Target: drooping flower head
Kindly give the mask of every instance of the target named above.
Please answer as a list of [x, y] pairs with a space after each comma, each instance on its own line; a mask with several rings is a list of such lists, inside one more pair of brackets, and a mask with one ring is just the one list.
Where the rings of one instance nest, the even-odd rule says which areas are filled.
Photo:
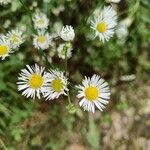
[[36, 63], [34, 66], [30, 66], [28, 65], [27, 64], [26, 69], [22, 69], [20, 74], [19, 75], [17, 85], [18, 83], [18, 90], [21, 91], [22, 91], [22, 95], [27, 97], [27, 98], [31, 97], [31, 98], [35, 99], [36, 97], [40, 99], [41, 97], [41, 93], [48, 81], [47, 77], [47, 73], [45, 72], [43, 67], [39, 67]]
[[10, 40], [6, 40], [8, 39], [3, 35], [0, 35], [0, 58], [3, 60], [7, 57], [13, 52], [12, 49], [11, 45], [9, 41]]
[[62, 30], [60, 32], [60, 37], [65, 41], [72, 41], [74, 39], [75, 35], [75, 34], [74, 30], [72, 26], [66, 25], [67, 26], [63, 26]]
[[104, 7], [104, 8], [101, 12], [99, 16], [97, 17], [92, 21], [91, 22], [91, 27], [94, 31], [95, 29], [95, 37], [97, 37], [98, 36], [100, 40], [104, 43], [104, 42], [109, 40], [113, 35], [114, 33], [114, 29], [117, 24], [117, 14], [115, 10], [110, 6], [106, 7]]
[[21, 44], [25, 41], [25, 38], [22, 31], [18, 29], [14, 30], [13, 30], [9, 32], [8, 33], [6, 36], [7, 38], [10, 42], [13, 49], [15, 49], [19, 48]]
[[34, 26], [36, 29], [47, 29], [49, 24], [49, 20], [45, 14], [43, 13], [38, 13], [36, 14], [35, 15], [33, 18]]
[[35, 48], [44, 50], [49, 48], [50, 44], [51, 46], [51, 41], [52, 39], [49, 33], [48, 33], [43, 30], [42, 31], [38, 31], [38, 35], [34, 35], [33, 44]]
[[64, 74], [64, 72], [56, 70], [50, 70], [48, 74], [48, 78], [49, 82], [48, 86], [45, 87], [43, 93], [45, 94], [43, 95], [46, 99], [47, 100], [51, 100], [59, 98], [60, 95], [67, 95], [68, 88], [67, 87], [67, 80]]
[[91, 78], [87, 77], [82, 81], [82, 85], [77, 86], [78, 90], [79, 89], [77, 97], [80, 99], [79, 105], [85, 109], [83, 110], [86, 110], [90, 112], [95, 113], [95, 105], [99, 110], [103, 111], [104, 107], [105, 109], [105, 104], [107, 104], [110, 97], [110, 91], [107, 83], [101, 77], [97, 75], [93, 75]]

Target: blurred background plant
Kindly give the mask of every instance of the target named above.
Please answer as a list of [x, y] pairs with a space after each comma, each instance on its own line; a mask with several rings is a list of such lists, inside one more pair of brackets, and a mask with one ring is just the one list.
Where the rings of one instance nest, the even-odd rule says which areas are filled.
[[[149, 61], [150, 57], [150, 51], [149, 47], [150, 41], [150, 37], [149, 0], [121, 0], [118, 4], [112, 3], [118, 12], [118, 26], [116, 30], [116, 34], [109, 42], [102, 44], [98, 38], [92, 41], [93, 33], [89, 24], [93, 13], [95, 14], [105, 5], [109, 5], [108, 1], [98, 0], [63, 0], [59, 1], [55, 0], [24, 0], [24, 4], [30, 11], [29, 13], [22, 5], [19, 0], [14, 0], [9, 4], [4, 6], [0, 6], [0, 33], [3, 34], [12, 29], [18, 27], [25, 31], [28, 38], [18, 51], [5, 60], [0, 62], [0, 149], [17, 150], [23, 149], [24, 150], [36, 149], [43, 150], [88, 150], [111, 149], [117, 149], [121, 150], [128, 149], [148, 149], [150, 146], [150, 136], [149, 132], [150, 122], [149, 118], [150, 98], [150, 86], [149, 81], [150, 65]], [[93, 115], [83, 111], [78, 106], [78, 101], [75, 96], [75, 91], [71, 91], [72, 101], [76, 104], [77, 111], [75, 115], [68, 114], [65, 108], [66, 98], [61, 98], [55, 101], [29, 100], [19, 95], [16, 84], [18, 74], [23, 67], [27, 64], [31, 64], [36, 62], [42, 65], [40, 58], [31, 41], [31, 37], [33, 33], [32, 23], [29, 15], [39, 11], [46, 13], [50, 20], [50, 27], [49, 29], [53, 36], [56, 36], [62, 25], [69, 24], [75, 28], [76, 36], [73, 46], [73, 55], [69, 62], [70, 80], [75, 84], [80, 83], [84, 75], [90, 76], [95, 72], [108, 80], [111, 88], [111, 100], [105, 111], [102, 113], [98, 111]], [[61, 68], [63, 64], [56, 54], [56, 49], [57, 45], [54, 44], [52, 48], [47, 50], [46, 53], [49, 61], [57, 64]]]

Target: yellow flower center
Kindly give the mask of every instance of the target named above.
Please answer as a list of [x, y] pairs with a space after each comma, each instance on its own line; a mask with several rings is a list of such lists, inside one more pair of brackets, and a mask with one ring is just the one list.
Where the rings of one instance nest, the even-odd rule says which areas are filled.
[[46, 41], [46, 37], [44, 36], [39, 36], [37, 40], [38, 40], [39, 43], [45, 43]]
[[105, 22], [103, 21], [98, 23], [96, 29], [97, 27], [98, 32], [103, 33], [106, 31], [107, 26]]
[[29, 84], [31, 88], [36, 89], [41, 88], [43, 84], [44, 80], [42, 76], [38, 74], [35, 74], [31, 75], [31, 76], [29, 80]]
[[62, 81], [58, 76], [57, 78], [56, 78], [52, 81], [52, 85], [51, 83], [53, 90], [54, 88], [54, 91], [58, 92], [58, 93], [62, 91], [60, 90], [62, 90], [64, 85]]
[[44, 20], [42, 19], [41, 19], [37, 21], [37, 24], [42, 25], [44, 24]]
[[20, 39], [17, 35], [13, 35], [11, 38], [11, 42], [14, 44], [17, 44], [20, 40]]
[[98, 98], [99, 92], [97, 88], [92, 86], [90, 86], [86, 88], [85, 91], [85, 96], [87, 100], [92, 101]]
[[0, 45], [0, 55], [2, 56], [3, 55], [7, 55], [9, 53], [9, 49], [8, 46], [4, 45]]

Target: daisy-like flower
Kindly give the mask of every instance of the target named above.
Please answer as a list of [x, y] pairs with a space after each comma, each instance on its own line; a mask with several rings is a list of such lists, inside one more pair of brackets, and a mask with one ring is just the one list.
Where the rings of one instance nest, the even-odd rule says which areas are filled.
[[66, 25], [67, 26], [63, 26], [62, 30], [61, 30], [59, 35], [60, 35], [61, 38], [65, 41], [72, 41], [74, 39], [75, 35], [75, 34], [74, 30], [72, 26]]
[[96, 17], [94, 21], [91, 21], [91, 27], [94, 31], [95, 29], [95, 37], [97, 37], [98, 36], [100, 40], [104, 43], [104, 42], [109, 40], [113, 35], [114, 33], [114, 29], [117, 24], [117, 14], [115, 10], [110, 6], [106, 7], [103, 8], [105, 9], [103, 9], [98, 17]]
[[3, 61], [6, 57], [8, 57], [10, 53], [12, 53], [11, 45], [9, 41], [9, 39], [8, 41], [4, 35], [1, 35], [0, 38], [0, 57]]
[[9, 32], [8, 33], [6, 36], [8, 40], [9, 40], [11, 44], [13, 49], [15, 49], [19, 48], [21, 44], [25, 41], [25, 38], [22, 31], [18, 29], [14, 30], [13, 30]]
[[22, 95], [27, 97], [27, 98], [31, 97], [31, 98], [35, 99], [35, 97], [36, 97], [40, 99], [41, 97], [41, 93], [48, 81], [47, 77], [47, 73], [45, 72], [43, 67], [39, 67], [36, 63], [35, 65], [30, 67], [29, 65], [25, 66], [27, 67], [26, 69], [22, 69], [20, 74], [19, 75], [17, 85], [18, 83], [18, 91], [22, 91]]
[[47, 29], [49, 24], [49, 20], [45, 14], [43, 13], [38, 13], [36, 14], [35, 15], [33, 18], [34, 26], [36, 29]]
[[84, 110], [86, 110], [90, 112], [95, 113], [95, 105], [99, 110], [104, 111], [102, 110], [106, 107], [104, 105], [108, 103], [108, 99], [110, 98], [110, 90], [107, 83], [101, 77], [97, 75], [93, 75], [91, 78], [87, 77], [89, 78], [85, 77], [85, 78], [82, 82], [83, 85], [75, 86], [79, 89], [77, 97], [82, 100], [79, 103], [80, 106], [84, 108]]
[[72, 51], [72, 47], [70, 43], [66, 43], [68, 44], [60, 44], [57, 50], [58, 52], [58, 57], [64, 59], [65, 59], [65, 53], [68, 59], [69, 58], [72, 56], [72, 52], [70, 51]]
[[46, 99], [47, 100], [52, 100], [57, 98], [61, 95], [67, 95], [68, 88], [67, 87], [67, 80], [63, 72], [62, 71], [54, 70], [50, 70], [48, 74], [49, 83], [48, 86], [46, 85], [43, 92], [44, 93], [43, 95]]
[[44, 50], [49, 48], [50, 44], [51, 46], [51, 41], [52, 39], [50, 35], [48, 35], [50, 34], [46, 32], [42, 30], [43, 31], [39, 31], [38, 34], [39, 35], [34, 35], [33, 44], [35, 47], [35, 48]]
[[10, 0], [0, 0], [0, 5], [6, 5], [12, 1]]

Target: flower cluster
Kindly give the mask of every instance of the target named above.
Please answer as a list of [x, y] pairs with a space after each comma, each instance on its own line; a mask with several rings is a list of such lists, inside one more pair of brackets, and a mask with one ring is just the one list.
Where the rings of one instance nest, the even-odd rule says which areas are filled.
[[9, 31], [6, 35], [0, 35], [0, 58], [3, 60], [10, 55], [10, 54], [19, 49], [20, 45], [25, 41], [25, 37], [22, 31], [18, 29], [14, 29], [16, 30]]
[[40, 13], [35, 14], [34, 18], [33, 16], [33, 21], [35, 29], [37, 30], [37, 34], [35, 35], [33, 35], [33, 43], [34, 47], [40, 50], [44, 50], [49, 48], [51, 44], [52, 37], [50, 35], [47, 31], [49, 23], [49, 20], [45, 14], [40, 12]]
[[[36, 64], [32, 66], [27, 65], [25, 69], [22, 69], [19, 75], [17, 84], [18, 86], [18, 90], [21, 91], [23, 96], [29, 97], [35, 99], [35, 98], [48, 100], [52, 100], [57, 99], [61, 96], [64, 95], [68, 97], [69, 104], [67, 107], [67, 109], [73, 108], [74, 106], [70, 100], [69, 89], [70, 82], [68, 82], [67, 65], [67, 59], [71, 58], [72, 54], [73, 47], [71, 42], [75, 39], [75, 32], [74, 28], [70, 25], [63, 26], [58, 35], [64, 42], [59, 44], [57, 49], [58, 57], [64, 60], [65, 67], [65, 71], [61, 71], [58, 69], [50, 69], [46, 72], [44, 67], [41, 67]], [[78, 92], [77, 97], [79, 100], [79, 105], [89, 112], [95, 113], [95, 106], [102, 112], [110, 97], [110, 90], [107, 82], [98, 75], [94, 75], [91, 77], [85, 77], [80, 85], [76, 85], [75, 88]], [[115, 10], [110, 6], [108, 6], [101, 10], [99, 15], [95, 17], [95, 19], [91, 21], [91, 27], [95, 33], [95, 37], [99, 37], [102, 42], [108, 41], [114, 34], [115, 28], [117, 24], [117, 14]], [[33, 36], [33, 44], [35, 48], [42, 52], [50, 48], [54, 39], [50, 34], [48, 30], [50, 21], [45, 14], [40, 12], [34, 15], [32, 19], [35, 32]], [[5, 35], [0, 35], [0, 58], [4, 59], [16, 50], [18, 50], [20, 46], [25, 40], [23, 32], [18, 29], [9, 32]]]
[[[60, 71], [57, 69], [46, 72], [44, 67], [40, 67], [36, 64], [33, 66], [26, 65], [26, 69], [22, 69], [20, 74], [19, 75], [17, 85], [18, 83], [18, 91], [22, 91], [22, 95], [26, 96], [27, 98], [31, 97], [31, 98], [35, 99], [37, 96], [40, 100], [41, 96], [47, 100], [51, 100], [56, 99], [63, 95], [67, 96], [68, 90], [69, 92], [68, 85], [68, 80], [65, 75], [64, 72]], [[91, 78], [87, 77], [82, 81], [82, 85], [79, 85], [75, 87], [78, 89], [78, 93], [77, 97], [82, 100], [79, 103], [80, 106], [84, 108], [84, 110], [86, 110], [94, 113], [95, 111], [95, 105], [99, 110], [103, 111], [103, 110], [108, 102], [108, 100], [110, 97], [110, 90], [107, 83], [101, 77], [97, 75], [93, 75]]]

